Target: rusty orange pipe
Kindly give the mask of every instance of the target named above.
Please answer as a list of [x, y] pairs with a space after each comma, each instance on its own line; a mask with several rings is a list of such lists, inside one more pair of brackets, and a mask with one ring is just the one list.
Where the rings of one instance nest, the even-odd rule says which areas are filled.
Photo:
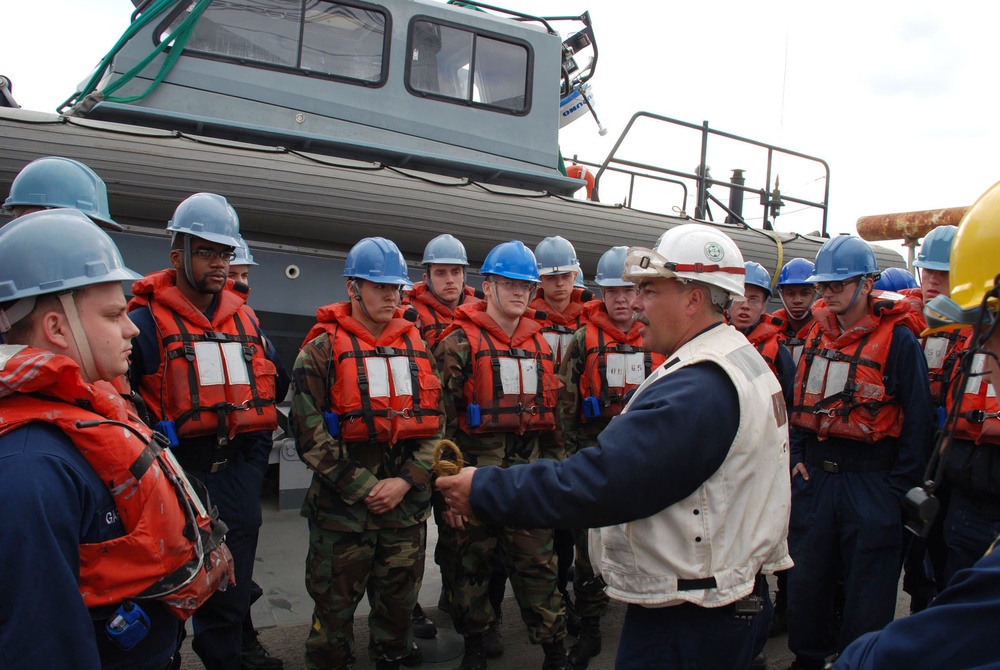
[[969, 208], [965, 207], [950, 208], [859, 217], [856, 226], [859, 236], [868, 241], [882, 241], [902, 239], [916, 240], [923, 237], [934, 228], [944, 225], [958, 225]]

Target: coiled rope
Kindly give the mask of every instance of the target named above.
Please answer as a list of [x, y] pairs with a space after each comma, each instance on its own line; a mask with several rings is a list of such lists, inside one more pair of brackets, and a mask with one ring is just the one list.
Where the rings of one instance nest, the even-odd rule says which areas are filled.
[[[451, 440], [443, 439], [436, 444], [433, 455], [432, 471], [437, 476], [450, 476], [458, 474], [461, 471], [465, 464], [461, 451], [457, 444]], [[466, 523], [473, 525], [479, 525], [479, 521], [470, 516], [465, 517]]]
[[457, 444], [450, 440], [442, 439], [436, 444], [433, 455], [433, 464], [432, 469], [435, 475], [440, 476], [450, 476], [457, 475], [461, 470], [465, 464], [461, 451]]

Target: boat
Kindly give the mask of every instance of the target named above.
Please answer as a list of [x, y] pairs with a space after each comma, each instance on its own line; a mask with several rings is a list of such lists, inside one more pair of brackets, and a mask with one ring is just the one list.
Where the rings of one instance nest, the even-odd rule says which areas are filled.
[[[445, 231], [466, 244], [473, 270], [495, 244], [514, 238], [533, 246], [546, 236], [561, 235], [574, 243], [587, 279], [593, 277], [599, 256], [613, 245], [650, 245], [669, 227], [696, 220], [720, 227], [735, 240], [747, 260], [759, 262], [773, 274], [792, 257], [813, 258], [826, 237], [830, 173], [822, 159], [650, 112], [637, 111], [607, 158], [563, 167], [558, 137], [561, 119], [596, 117], [592, 87], [599, 49], [590, 16], [536, 17], [475, 2], [444, 3], [421, 0], [311, 0], [295, 5], [281, 0], [137, 0], [131, 24], [119, 42], [56, 114], [19, 109], [7, 90], [0, 98], [0, 187], [5, 193], [17, 172], [30, 161], [49, 154], [81, 160], [106, 181], [112, 215], [126, 230], [113, 234], [130, 266], [143, 273], [163, 268], [169, 255], [165, 226], [177, 204], [192, 193], [206, 191], [224, 195], [240, 214], [241, 230], [260, 266], [253, 270], [251, 302], [284, 360], [292, 361], [320, 305], [346, 298], [342, 266], [346, 251], [362, 237], [379, 235], [395, 240], [419, 277], [418, 263], [427, 240]], [[686, 170], [629, 159], [622, 150], [649, 123], [695, 134], [701, 155], [676, 157], [672, 164], [698, 165]], [[713, 180], [707, 162], [709, 140], [742, 143], [766, 155], [763, 184], [748, 184], [738, 169], [730, 181]], [[797, 159], [816, 167], [822, 186], [819, 197], [801, 197], [778, 188], [777, 159]], [[773, 221], [786, 204], [815, 210], [820, 222], [812, 232], [775, 231]], [[648, 203], [637, 203], [638, 183], [670, 187], [674, 195]], [[749, 226], [742, 212], [743, 198], [760, 194], [762, 225]], [[880, 267], [905, 266], [903, 258], [893, 250], [875, 247]], [[614, 180], [627, 185], [621, 198], [611, 193]], [[714, 194], [722, 189], [729, 193], [728, 204]], [[569, 26], [565, 39], [556, 27]]]

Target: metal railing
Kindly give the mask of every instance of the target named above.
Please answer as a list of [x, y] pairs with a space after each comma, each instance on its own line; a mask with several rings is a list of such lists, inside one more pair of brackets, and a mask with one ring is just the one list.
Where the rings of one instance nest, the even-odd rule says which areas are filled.
[[[633, 196], [636, 179], [640, 178], [677, 184], [683, 187], [682, 207], [685, 212], [688, 194], [687, 184], [693, 183], [698, 191], [694, 218], [704, 220], [709, 216], [708, 201], [714, 202], [735, 221], [745, 224], [741, 211], [734, 207], [727, 206], [710, 192], [711, 187], [721, 186], [741, 194], [754, 193], [759, 195], [761, 205], [764, 209], [763, 226], [764, 230], [773, 230], [773, 219], [780, 214], [780, 208], [791, 202], [822, 211], [822, 236], [827, 236], [830, 169], [826, 161], [816, 157], [710, 128], [707, 120], [700, 125], [641, 111], [633, 115], [596, 174], [591, 200], [599, 201], [601, 178], [608, 172], [629, 174], [629, 194], [626, 206], [633, 206]], [[639, 119], [648, 119], [698, 131], [701, 135], [700, 159], [695, 172], [688, 172], [619, 157], [619, 150], [635, 124]], [[765, 184], [763, 188], [747, 186], [737, 181], [721, 181], [711, 178], [707, 168], [709, 137], [725, 138], [765, 149], [767, 154]], [[775, 186], [771, 188], [774, 159], [776, 155], [790, 156], [821, 165], [824, 173], [824, 193], [821, 202], [781, 193], [776, 175], [773, 179]]]

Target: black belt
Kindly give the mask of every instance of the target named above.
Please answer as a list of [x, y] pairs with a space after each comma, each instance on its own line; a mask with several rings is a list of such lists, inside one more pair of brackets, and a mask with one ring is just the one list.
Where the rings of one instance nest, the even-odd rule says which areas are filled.
[[[677, 591], [687, 591], [709, 589], [717, 588], [717, 582], [715, 576], [711, 576], [706, 578], [688, 579], [677, 579]], [[603, 588], [607, 584], [599, 574], [590, 582], [598, 584]]]
[[677, 591], [686, 591], [710, 589], [717, 588], [717, 582], [715, 576], [711, 576], [706, 578], [690, 579], [677, 579]]
[[205, 440], [184, 441], [172, 450], [177, 460], [185, 470], [199, 471], [209, 473], [217, 473], [225, 469], [234, 457], [241, 441], [221, 445], [215, 444], [215, 438]]
[[896, 461], [896, 457], [885, 457], [864, 461], [859, 461], [846, 463], [834, 460], [815, 454], [807, 454], [805, 460], [808, 464], [818, 467], [826, 472], [835, 474], [842, 473], [852, 473], [882, 471], [891, 469]]

